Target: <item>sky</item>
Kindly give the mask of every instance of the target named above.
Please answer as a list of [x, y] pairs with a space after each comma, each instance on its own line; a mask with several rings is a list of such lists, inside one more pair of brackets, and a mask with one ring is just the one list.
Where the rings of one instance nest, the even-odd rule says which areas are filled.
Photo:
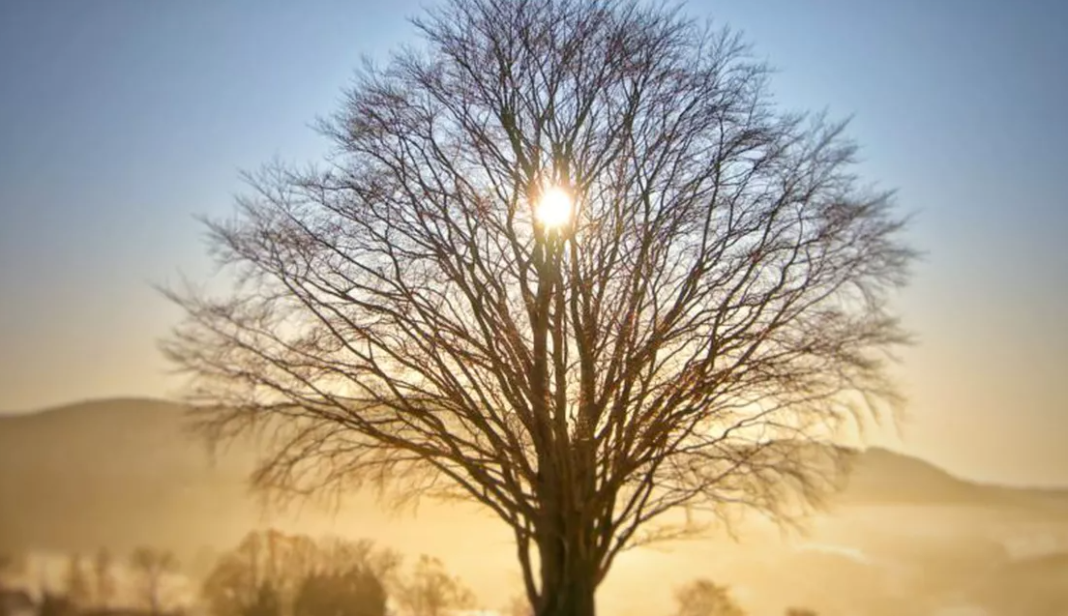
[[[362, 56], [384, 59], [397, 45], [416, 41], [408, 19], [431, 2], [216, 0], [3, 0], [0, 4], [0, 410], [15, 412], [107, 396], [172, 396], [178, 385], [156, 347], [181, 316], [152, 287], [211, 274], [197, 215], [225, 216], [243, 187], [238, 173], [276, 158], [297, 163], [320, 160], [328, 145], [308, 125], [333, 111]], [[1061, 243], [1068, 226], [1068, 153], [1068, 4], [1055, 0], [897, 0], [890, 2], [843, 0], [693, 0], [683, 10], [742, 31], [758, 55], [778, 69], [771, 86], [781, 107], [853, 118], [849, 133], [861, 144], [863, 178], [896, 191], [901, 212], [915, 215], [907, 239], [925, 255], [895, 306], [918, 340], [895, 369], [908, 400], [908, 420], [899, 433], [875, 434], [872, 441], [916, 454], [966, 478], [1031, 485], [1068, 485], [1068, 324], [1068, 250]]]

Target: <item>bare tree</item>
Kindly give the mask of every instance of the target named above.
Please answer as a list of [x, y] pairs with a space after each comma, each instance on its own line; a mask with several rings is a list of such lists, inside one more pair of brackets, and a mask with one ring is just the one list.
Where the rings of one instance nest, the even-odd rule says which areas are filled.
[[16, 557], [8, 553], [0, 552], [0, 590], [4, 589], [9, 582], [8, 578], [14, 576], [18, 569]]
[[310, 538], [298, 536], [289, 536], [272, 529], [249, 532], [234, 549], [220, 556], [204, 581], [202, 594], [212, 613], [218, 616], [239, 616], [261, 608], [265, 600], [280, 596], [283, 603], [287, 602], [293, 588], [318, 566], [317, 548]]
[[676, 616], [745, 616], [745, 612], [737, 605], [732, 597], [728, 588], [718, 585], [707, 579], [697, 579], [685, 585], [677, 590], [675, 597], [677, 605]]
[[178, 570], [178, 561], [172, 552], [142, 547], [135, 550], [131, 556], [131, 564], [140, 582], [140, 590], [141, 596], [146, 606], [154, 616], [162, 613], [164, 584], [167, 576]]
[[[296, 616], [385, 616], [390, 613], [388, 609], [388, 593], [384, 580], [369, 567], [354, 566], [348, 570], [330, 573], [315, 573], [303, 580], [294, 600], [292, 613]], [[407, 616], [417, 616], [413, 612]]]
[[93, 577], [93, 590], [96, 606], [100, 609], [107, 609], [114, 597], [116, 590], [116, 582], [113, 559], [109, 550], [101, 547], [97, 552], [92, 563]]
[[89, 604], [92, 595], [92, 591], [89, 578], [86, 573], [82, 557], [78, 554], [74, 554], [69, 559], [64, 581], [65, 595], [70, 604], [78, 609], [85, 609]]
[[765, 69], [732, 32], [706, 27], [660, 7], [619, 0], [449, 0], [414, 22], [426, 43], [360, 72], [340, 112], [320, 124], [338, 150], [323, 168], [292, 169], [277, 163], [249, 176], [253, 190], [230, 221], [209, 221], [212, 254], [236, 276], [232, 293], [216, 296], [193, 289], [167, 292], [188, 314], [163, 351], [192, 377], [190, 392], [201, 426], [214, 439], [270, 427], [276, 446], [253, 477], [258, 485], [306, 495], [357, 487], [371, 480], [394, 495], [460, 496], [487, 506], [513, 530], [527, 594], [537, 614], [594, 614], [594, 592], [623, 548], [701, 527], [650, 525], [681, 506], [722, 515], [736, 504], [787, 521], [824, 493], [838, 448], [824, 446], [841, 426], [884, 416], [896, 398], [882, 371], [886, 354], [905, 337], [886, 305], [890, 291], [905, 280], [911, 253], [901, 242], [889, 195], [864, 187], [854, 173], [854, 148], [840, 125], [816, 116], [782, 113], [771, 105]]
[[[285, 613], [310, 614], [319, 608], [332, 609], [350, 599], [355, 589], [373, 597], [373, 584], [369, 581], [372, 576], [375, 583], [390, 581], [401, 557], [389, 550], [375, 547], [371, 541], [347, 541], [329, 537], [318, 542], [304, 535], [288, 535], [273, 529], [249, 532], [235, 548], [221, 555], [205, 578], [201, 593], [214, 616], [234, 616], [272, 610], [276, 603]], [[328, 594], [314, 597], [320, 591]]]
[[42, 590], [37, 609], [38, 616], [77, 616], [78, 610], [64, 594], [52, 592], [48, 590]]
[[473, 608], [476, 602], [474, 594], [465, 586], [461, 580], [447, 573], [441, 561], [435, 558], [423, 555], [416, 562], [409, 578], [398, 585], [396, 596], [398, 604], [403, 607], [403, 613], [412, 616], [445, 616], [455, 610]]
[[278, 591], [271, 582], [267, 581], [261, 584], [256, 593], [254, 601], [241, 612], [241, 616], [282, 616], [282, 602]]

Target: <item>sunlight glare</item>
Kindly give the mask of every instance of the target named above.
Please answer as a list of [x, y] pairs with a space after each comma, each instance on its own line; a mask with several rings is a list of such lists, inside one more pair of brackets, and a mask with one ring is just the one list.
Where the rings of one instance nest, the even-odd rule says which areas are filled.
[[539, 221], [547, 228], [558, 228], [568, 223], [571, 219], [573, 206], [571, 197], [565, 189], [557, 186], [551, 186], [544, 191], [536, 207], [536, 215]]

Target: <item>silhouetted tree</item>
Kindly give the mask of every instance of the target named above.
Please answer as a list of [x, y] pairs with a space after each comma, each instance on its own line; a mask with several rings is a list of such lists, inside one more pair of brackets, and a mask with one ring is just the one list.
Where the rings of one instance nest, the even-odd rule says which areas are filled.
[[115, 595], [116, 589], [116, 581], [114, 573], [114, 563], [110, 551], [106, 548], [102, 548], [97, 551], [93, 561], [93, 590], [95, 602], [99, 609], [107, 609]]
[[38, 608], [38, 616], [73, 616], [77, 611], [75, 607], [65, 595], [51, 592], [46, 590], [42, 592]]
[[163, 583], [166, 576], [177, 571], [178, 567], [177, 559], [171, 552], [144, 547], [135, 550], [131, 556], [131, 564], [139, 580], [139, 588], [141, 597], [146, 607], [155, 615], [160, 614], [162, 610], [163, 596], [162, 598]]
[[385, 582], [393, 579], [401, 562], [401, 556], [392, 550], [375, 547], [373, 542], [368, 540], [353, 541], [340, 538], [327, 538], [318, 541], [319, 558], [317, 570], [338, 573], [346, 573], [355, 570], [365, 570]]
[[[370, 541], [348, 541], [336, 538], [319, 541], [300, 535], [289, 535], [273, 530], [249, 532], [234, 549], [221, 555], [205, 579], [201, 593], [214, 616], [243, 616], [259, 602], [262, 589], [267, 585], [277, 597], [284, 612], [297, 609], [297, 601], [303, 592], [305, 605], [308, 601], [306, 585], [313, 576], [318, 580], [313, 585], [321, 582], [329, 587], [331, 598], [353, 590], [353, 579], [345, 576], [354, 571], [365, 572], [382, 581], [390, 576], [398, 561], [397, 555], [390, 550], [376, 549]], [[324, 599], [329, 606], [330, 599]]]
[[26, 575], [28, 568], [28, 554], [21, 551], [8, 552], [0, 553], [0, 588], [3, 588], [5, 584], [9, 584], [14, 578], [18, 578]]
[[67, 599], [74, 608], [83, 609], [89, 606], [92, 592], [89, 579], [83, 566], [82, 557], [76, 553], [68, 559], [68, 566], [65, 577], [64, 584]]
[[278, 592], [270, 581], [263, 581], [257, 590], [254, 601], [242, 610], [242, 616], [281, 616], [282, 612], [282, 606], [281, 599]]
[[745, 616], [745, 612], [734, 602], [728, 589], [706, 579], [699, 579], [691, 582], [678, 589], [675, 596], [677, 607], [675, 616]]
[[472, 608], [475, 602], [474, 595], [459, 579], [448, 574], [440, 560], [424, 555], [416, 562], [410, 576], [400, 584], [396, 594], [397, 603], [403, 607], [405, 613], [411, 616], [442, 616], [452, 610]]
[[869, 190], [854, 176], [854, 145], [843, 136], [843, 124], [776, 111], [767, 92], [767, 72], [735, 34], [704, 27], [660, 6], [619, 0], [449, 0], [415, 22], [426, 44], [361, 73], [337, 116], [321, 124], [338, 149], [326, 169], [296, 170], [277, 165], [249, 178], [254, 190], [230, 221], [208, 222], [212, 254], [237, 276], [233, 292], [216, 298], [193, 290], [168, 293], [188, 314], [163, 351], [193, 378], [190, 393], [201, 426], [213, 440], [268, 427], [277, 445], [254, 475], [255, 484], [300, 495], [376, 482], [397, 494], [472, 498], [494, 511], [513, 530], [527, 593], [539, 616], [594, 614], [594, 593], [622, 549], [640, 542], [697, 531], [700, 524], [653, 528], [650, 523], [682, 505], [724, 515], [728, 505], [751, 507], [786, 522], [822, 495], [841, 450], [810, 445], [830, 439], [840, 424], [881, 414], [894, 396], [882, 366], [883, 353], [905, 338], [886, 307], [889, 291], [905, 280], [911, 252], [902, 244], [888, 194]]
[[[271, 530], [249, 532], [235, 549], [220, 556], [215, 565], [205, 578], [202, 593], [214, 616], [241, 616], [255, 605], [265, 584], [270, 583], [272, 589], [276, 592], [283, 588], [288, 589], [291, 582], [282, 578], [292, 573], [293, 563], [283, 564], [292, 547], [298, 543], [296, 539]], [[306, 571], [311, 571], [314, 563], [309, 562], [306, 566]]]
[[8, 578], [14, 574], [16, 567], [16, 560], [14, 556], [8, 553], [0, 553], [0, 589], [3, 589], [9, 581]]
[[306, 578], [301, 585], [294, 601], [293, 616], [384, 616], [388, 613], [387, 608], [388, 594], [383, 581], [369, 568], [353, 567], [347, 571], [336, 573], [316, 573]]

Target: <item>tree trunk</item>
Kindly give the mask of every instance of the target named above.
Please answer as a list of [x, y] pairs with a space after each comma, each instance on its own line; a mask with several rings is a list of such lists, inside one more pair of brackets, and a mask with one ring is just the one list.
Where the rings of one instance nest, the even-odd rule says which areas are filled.
[[596, 586], [593, 573], [587, 573], [592, 567], [577, 568], [578, 563], [573, 563], [566, 574], [555, 567], [549, 567], [553, 570], [553, 580], [543, 580], [543, 588], [541, 604], [536, 609], [535, 616], [595, 616], [595, 596]]
[[598, 565], [593, 555], [593, 528], [578, 516], [557, 515], [552, 526], [554, 532], [544, 535], [538, 545], [541, 569], [541, 595], [539, 603], [535, 608], [535, 616], [595, 616], [595, 599]]

